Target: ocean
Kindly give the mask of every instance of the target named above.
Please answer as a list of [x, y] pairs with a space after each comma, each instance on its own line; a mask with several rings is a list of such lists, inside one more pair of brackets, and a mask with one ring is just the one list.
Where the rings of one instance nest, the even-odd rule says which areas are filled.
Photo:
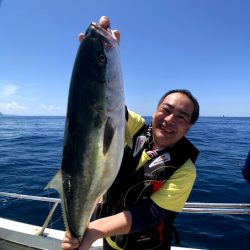
[[[45, 186], [60, 167], [62, 151], [65, 117], [33, 117], [11, 116], [0, 116], [0, 192], [7, 192], [39, 196], [58, 197], [57, 193], [52, 190], [44, 190]], [[199, 148], [200, 153], [196, 163], [197, 171], [197, 178], [188, 202], [250, 203], [250, 184], [245, 181], [241, 174], [241, 169], [250, 148], [250, 118], [224, 117], [201, 117], [186, 136]], [[250, 215], [227, 215], [179, 213], [175, 225], [181, 240], [180, 246], [214, 250], [231, 249], [239, 250], [250, 249]], [[0, 217], [11, 219], [27, 223], [42, 225], [52, 205], [46, 202], [34, 201], [27, 201], [19, 199], [0, 197]], [[64, 230], [60, 207], [58, 207], [50, 225], [51, 228]], [[150, 117], [146, 117], [149, 122]]]

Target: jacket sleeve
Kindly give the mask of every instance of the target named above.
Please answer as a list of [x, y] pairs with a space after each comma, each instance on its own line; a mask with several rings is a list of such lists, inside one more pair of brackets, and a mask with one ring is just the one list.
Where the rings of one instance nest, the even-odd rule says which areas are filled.
[[169, 220], [173, 220], [175, 217], [177, 213], [175, 212], [164, 209], [158, 206], [149, 198], [147, 199], [141, 200], [136, 206], [132, 207], [129, 211], [131, 212], [132, 216], [132, 224], [131, 228], [130, 233], [135, 233], [154, 226], [157, 225], [163, 221]]
[[126, 113], [127, 125], [129, 132], [132, 136], [136, 134], [142, 127], [145, 123], [145, 119], [143, 117], [132, 111], [127, 109]]
[[158, 192], [153, 193], [150, 198], [160, 207], [167, 210], [178, 212], [182, 211], [182, 209], [189, 196], [196, 178], [196, 170], [195, 166], [189, 158], [180, 168], [176, 170], [172, 176], [167, 180], [165, 182], [161, 188], [156, 191]]

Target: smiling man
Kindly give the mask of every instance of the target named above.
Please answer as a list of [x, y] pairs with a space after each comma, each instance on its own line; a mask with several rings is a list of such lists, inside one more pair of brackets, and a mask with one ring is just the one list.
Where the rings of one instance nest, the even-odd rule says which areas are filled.
[[[146, 124], [143, 117], [131, 111], [126, 109], [127, 126], [133, 142], [132, 146], [126, 145], [120, 170], [114, 182], [103, 198], [102, 203], [97, 206], [95, 213], [95, 220], [89, 223], [87, 230], [81, 243], [67, 232], [62, 244], [63, 249], [74, 249], [85, 250], [89, 249], [93, 242], [103, 237], [103, 250], [110, 250], [117, 249], [136, 250], [152, 249], [165, 250], [170, 249], [174, 222], [177, 213], [181, 211], [192, 189], [196, 176], [195, 162], [199, 152], [185, 136], [189, 130], [199, 117], [199, 103], [188, 90], [170, 90], [163, 95], [159, 102], [151, 124]], [[106, 17], [102, 17], [99, 25], [105, 28], [109, 27], [109, 21]]]
[[[157, 110], [153, 116], [153, 127], [154, 147], [157, 148], [166, 147], [170, 146], [175, 143], [185, 135], [192, 125], [194, 123], [191, 120], [194, 108], [198, 109], [197, 108], [197, 103], [188, 91], [182, 90], [174, 90], [166, 93], [161, 99], [157, 108]], [[198, 118], [196, 116], [193, 120]]]

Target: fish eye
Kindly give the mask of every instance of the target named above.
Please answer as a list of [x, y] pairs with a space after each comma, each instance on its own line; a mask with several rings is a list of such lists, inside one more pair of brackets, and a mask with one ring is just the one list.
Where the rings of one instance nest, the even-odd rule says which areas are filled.
[[98, 55], [98, 60], [99, 62], [104, 64], [106, 62], [106, 58], [104, 54], [100, 53]]

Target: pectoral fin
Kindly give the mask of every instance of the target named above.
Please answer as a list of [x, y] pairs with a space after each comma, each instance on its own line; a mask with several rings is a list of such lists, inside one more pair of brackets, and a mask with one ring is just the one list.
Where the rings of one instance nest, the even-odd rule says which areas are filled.
[[108, 117], [106, 122], [104, 131], [103, 148], [103, 154], [105, 155], [109, 149], [114, 135], [115, 130], [114, 129], [112, 125], [112, 119], [109, 117]]

